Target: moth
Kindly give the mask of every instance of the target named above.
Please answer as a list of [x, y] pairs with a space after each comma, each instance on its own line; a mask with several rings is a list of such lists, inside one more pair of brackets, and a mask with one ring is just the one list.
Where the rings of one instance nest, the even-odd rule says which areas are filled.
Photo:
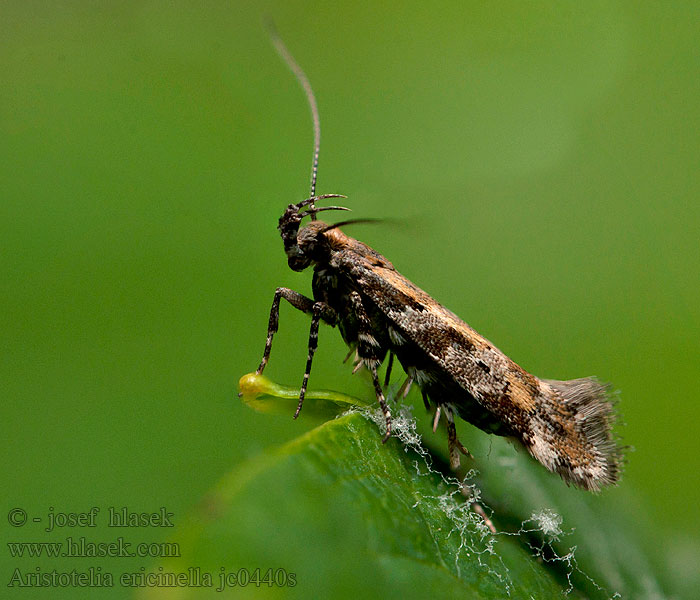
[[316, 206], [317, 201], [346, 197], [339, 194], [315, 195], [321, 134], [318, 107], [308, 79], [275, 31], [271, 30], [272, 42], [305, 91], [314, 124], [314, 147], [309, 198], [288, 205], [278, 223], [289, 267], [296, 272], [313, 268], [312, 298], [287, 288], [277, 288], [271, 308], [264, 354], [256, 373], [261, 374], [268, 362], [274, 334], [278, 331], [280, 301], [284, 299], [295, 308], [311, 316], [308, 355], [294, 419], [301, 411], [317, 344], [320, 322], [338, 328], [355, 359], [355, 371], [365, 367], [371, 375], [374, 391], [386, 421], [385, 443], [390, 436], [392, 420], [378, 373], [379, 366], [387, 359], [386, 387], [395, 356], [407, 375], [398, 395], [404, 399], [414, 382], [419, 387], [427, 410], [435, 406], [434, 431], [442, 414], [446, 422], [450, 463], [455, 470], [460, 464], [460, 453], [469, 454], [456, 435], [455, 414], [485, 432], [515, 439], [545, 468], [560, 475], [565, 482], [593, 492], [620, 480], [622, 453], [611, 430], [616, 417], [607, 387], [593, 377], [562, 381], [541, 379], [527, 372], [476, 331], [402, 275], [389, 260], [365, 244], [345, 234], [340, 228], [363, 219], [328, 224], [316, 218], [319, 212], [350, 210], [341, 206]]

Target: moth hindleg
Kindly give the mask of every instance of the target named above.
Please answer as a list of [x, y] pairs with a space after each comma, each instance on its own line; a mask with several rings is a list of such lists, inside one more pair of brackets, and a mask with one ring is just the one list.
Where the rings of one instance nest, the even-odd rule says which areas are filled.
[[377, 372], [377, 367], [373, 365], [369, 368], [372, 375], [376, 395], [385, 419], [386, 425], [386, 432], [382, 440], [384, 444], [389, 438], [391, 434], [391, 413], [385, 400]]
[[[448, 452], [450, 460], [450, 465], [455, 471], [460, 465], [459, 452], [466, 456], [471, 457], [469, 452], [458, 439], [454, 419], [454, 415], [452, 406], [448, 404], [443, 404], [442, 406], [446, 418], [448, 438]], [[441, 408], [439, 404], [438, 409]]]

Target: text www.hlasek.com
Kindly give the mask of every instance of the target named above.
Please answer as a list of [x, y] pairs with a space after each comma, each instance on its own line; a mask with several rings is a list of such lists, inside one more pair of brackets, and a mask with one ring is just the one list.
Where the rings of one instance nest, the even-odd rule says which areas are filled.
[[177, 542], [143, 542], [135, 544], [125, 541], [122, 536], [111, 542], [92, 542], [83, 537], [67, 537], [65, 542], [8, 542], [7, 544], [10, 554], [13, 558], [28, 557], [73, 557], [77, 558], [110, 557], [181, 557], [180, 548]]

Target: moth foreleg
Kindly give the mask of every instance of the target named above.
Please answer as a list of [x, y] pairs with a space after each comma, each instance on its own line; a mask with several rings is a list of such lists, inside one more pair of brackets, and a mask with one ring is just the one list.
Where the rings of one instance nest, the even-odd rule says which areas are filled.
[[320, 321], [324, 316], [328, 317], [336, 312], [324, 302], [314, 302], [311, 307], [312, 317], [310, 329], [307, 360], [306, 367], [300, 392], [298, 405], [294, 415], [295, 420], [297, 418], [301, 410], [307, 387], [312, 365], [313, 357], [317, 347], [318, 337], [318, 332]]
[[[291, 289], [281, 287], [276, 289], [270, 313], [269, 320], [266, 343], [262, 359], [260, 364], [256, 372], [261, 375], [269, 359], [273, 336], [278, 331], [279, 319], [279, 308], [282, 297], [289, 302], [293, 307], [308, 314], [313, 314], [314, 301]], [[335, 324], [335, 314], [330, 307], [326, 307], [323, 311], [327, 313], [322, 318], [331, 325]]]

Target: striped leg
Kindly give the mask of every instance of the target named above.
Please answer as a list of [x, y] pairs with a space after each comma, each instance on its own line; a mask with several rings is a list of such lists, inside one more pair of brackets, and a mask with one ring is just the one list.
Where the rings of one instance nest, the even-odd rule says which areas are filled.
[[390, 351], [389, 354], [388, 364], [385, 375], [384, 384], [385, 388], [389, 386], [391, 373], [393, 367], [394, 357], [394, 353]]
[[[454, 422], [454, 415], [452, 406], [448, 404], [441, 405], [447, 420], [448, 446], [448, 452], [452, 469], [455, 470], [460, 467], [460, 460], [459, 453], [471, 458], [471, 455], [458, 439], [456, 429]], [[438, 414], [436, 411], [436, 421], [437, 423]], [[441, 406], [438, 404], [438, 411]]]
[[[269, 359], [273, 336], [278, 331], [280, 302], [283, 297], [286, 300], [295, 308], [308, 314], [313, 314], [314, 310], [314, 301], [291, 289], [281, 287], [276, 289], [270, 313], [266, 343], [263, 356], [260, 364], [256, 372], [261, 375]], [[335, 326], [337, 319], [335, 313], [330, 307], [324, 304], [321, 313], [321, 318], [330, 325]]]
[[318, 339], [318, 334], [319, 324], [324, 314], [329, 314], [329, 311], [334, 312], [328, 305], [322, 302], [317, 302], [312, 305], [312, 316], [308, 347], [307, 363], [300, 392], [298, 405], [294, 415], [295, 420], [299, 416], [307, 388], [308, 381], [312, 365], [313, 357], [317, 347]]
[[384, 397], [381, 384], [377, 372], [377, 366], [370, 366], [370, 371], [372, 375], [376, 395], [385, 419], [386, 425], [386, 432], [382, 440], [382, 443], [386, 443], [391, 434], [391, 413], [385, 400]]
[[381, 343], [377, 340], [375, 331], [373, 330], [371, 321], [368, 316], [359, 293], [353, 291], [349, 297], [353, 310], [358, 322], [358, 335], [357, 352], [360, 359], [358, 366], [363, 364], [371, 373], [377, 399], [386, 421], [386, 432], [382, 442], [385, 443], [391, 435], [391, 414], [384, 397], [381, 383], [378, 376], [377, 370], [386, 354], [386, 348], [382, 348]]

